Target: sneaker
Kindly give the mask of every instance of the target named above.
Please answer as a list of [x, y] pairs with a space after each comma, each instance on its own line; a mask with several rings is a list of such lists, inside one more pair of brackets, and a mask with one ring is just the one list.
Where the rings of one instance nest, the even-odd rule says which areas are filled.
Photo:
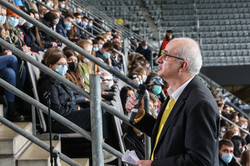
[[104, 162], [104, 163], [108, 163], [115, 160], [117, 157], [108, 152], [109, 151], [103, 150]]

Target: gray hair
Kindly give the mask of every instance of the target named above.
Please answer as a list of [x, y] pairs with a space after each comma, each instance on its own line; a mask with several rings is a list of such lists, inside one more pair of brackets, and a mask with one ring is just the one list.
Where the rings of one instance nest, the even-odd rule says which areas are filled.
[[202, 66], [202, 57], [199, 45], [198, 44], [196, 41], [190, 38], [176, 38], [171, 41], [171, 42], [175, 42], [179, 44], [176, 45], [175, 43], [173, 51], [175, 54], [177, 56], [184, 59], [188, 62], [189, 66], [187, 70], [189, 72], [196, 75], [199, 73]]

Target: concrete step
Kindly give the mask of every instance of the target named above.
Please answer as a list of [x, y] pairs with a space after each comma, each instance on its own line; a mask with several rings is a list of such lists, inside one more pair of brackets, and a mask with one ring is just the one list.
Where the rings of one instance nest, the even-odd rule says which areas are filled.
[[[11, 155], [15, 154], [28, 142], [30, 142], [26, 138], [15, 132], [6, 126], [5, 125], [1, 125], [0, 128], [0, 155]], [[13, 124], [15, 124], [27, 132], [31, 134], [32, 134], [32, 123], [30, 122], [16, 122]]]
[[[28, 148], [21, 156], [18, 160], [17, 163], [18, 166], [50, 166], [50, 153], [39, 146], [33, 143], [28, 147]], [[61, 145], [60, 141], [52, 141], [52, 144], [55, 149], [60, 152], [61, 150]], [[46, 142], [49, 146], [49, 141], [45, 141], [45, 144]]]
[[[82, 166], [89, 166], [89, 159], [87, 158], [71, 158]], [[70, 165], [61, 160], [61, 166], [70, 166]]]
[[[29, 146], [30, 142], [29, 140], [15, 132], [10, 129], [6, 126], [1, 124], [0, 129], [0, 165], [9, 166], [15, 166], [16, 164], [15, 165], [16, 158], [18, 158], [23, 151]], [[32, 123], [28, 122], [15, 122], [16, 125], [23, 129], [27, 132], [31, 134], [32, 134]]]

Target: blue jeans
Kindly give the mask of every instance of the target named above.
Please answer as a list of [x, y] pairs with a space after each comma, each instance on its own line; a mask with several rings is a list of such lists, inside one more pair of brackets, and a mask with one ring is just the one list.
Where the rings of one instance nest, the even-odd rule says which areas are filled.
[[[26, 75], [26, 71], [24, 68], [23, 74], [21, 79], [20, 80], [19, 73], [19, 66], [17, 58], [13, 55], [2, 55], [4, 56], [0, 56], [0, 64], [1, 62], [0, 69], [0, 77], [9, 83], [13, 86], [20, 88], [24, 83]], [[10, 92], [6, 90], [4, 90], [4, 92], [6, 96], [8, 102], [14, 102], [15, 100], [15, 95]]]

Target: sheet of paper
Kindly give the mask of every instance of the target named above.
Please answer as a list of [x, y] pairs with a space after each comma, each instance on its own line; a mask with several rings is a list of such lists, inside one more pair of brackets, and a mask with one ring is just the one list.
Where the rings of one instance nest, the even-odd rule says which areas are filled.
[[122, 161], [128, 163], [129, 164], [136, 165], [136, 163], [139, 159], [134, 150], [130, 151], [131, 150], [127, 150], [123, 155], [122, 157]]

